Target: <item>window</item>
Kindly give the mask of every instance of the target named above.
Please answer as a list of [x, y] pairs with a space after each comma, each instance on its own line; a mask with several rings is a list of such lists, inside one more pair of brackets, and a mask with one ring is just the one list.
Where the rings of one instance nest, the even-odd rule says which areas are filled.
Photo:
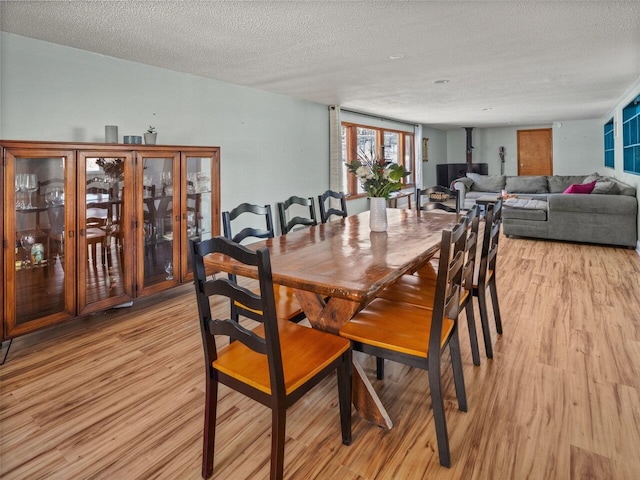
[[629, 173], [640, 174], [640, 96], [638, 96], [628, 105], [623, 110], [623, 170]]
[[[412, 186], [415, 182], [415, 163], [414, 134], [405, 132], [342, 122], [342, 157], [344, 162], [350, 162], [357, 159], [359, 151], [369, 155], [382, 156], [385, 160], [402, 165], [411, 174], [403, 179], [404, 187]], [[350, 195], [364, 195], [364, 191], [354, 175], [349, 173], [345, 166], [343, 190]]]
[[604, 125], [604, 166], [607, 167], [614, 168], [614, 127], [613, 118]]

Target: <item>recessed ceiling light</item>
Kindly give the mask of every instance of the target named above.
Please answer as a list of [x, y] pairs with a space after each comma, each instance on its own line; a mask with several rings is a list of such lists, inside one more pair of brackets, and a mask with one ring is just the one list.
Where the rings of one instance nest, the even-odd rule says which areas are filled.
[[396, 53], [398, 54], [393, 54], [389, 56], [389, 59], [392, 60], [402, 59], [405, 58], [405, 55], [401, 53]]
[[433, 81], [434, 84], [445, 84], [450, 82], [450, 80], [446, 79], [441, 79]]
[[494, 109], [491, 107], [486, 107], [488, 108], [483, 108], [482, 111], [489, 111]]

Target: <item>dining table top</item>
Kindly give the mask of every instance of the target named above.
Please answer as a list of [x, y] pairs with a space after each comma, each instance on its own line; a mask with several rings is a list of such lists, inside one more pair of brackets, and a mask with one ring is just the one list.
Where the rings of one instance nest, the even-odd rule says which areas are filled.
[[[427, 262], [439, 250], [442, 230], [453, 228], [460, 218], [460, 214], [400, 209], [387, 209], [388, 227], [386, 232], [371, 232], [369, 226], [369, 211], [335, 221], [296, 231], [277, 237], [250, 244], [248, 248], [257, 249], [265, 246], [269, 249], [274, 283], [331, 297], [342, 298], [360, 303], [364, 303], [374, 297], [379, 290], [401, 276]], [[243, 266], [219, 255], [205, 258], [207, 268], [257, 278], [257, 269]]]

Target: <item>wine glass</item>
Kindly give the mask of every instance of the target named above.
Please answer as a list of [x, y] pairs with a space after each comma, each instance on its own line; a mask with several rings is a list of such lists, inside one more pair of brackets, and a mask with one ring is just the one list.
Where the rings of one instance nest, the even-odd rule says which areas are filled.
[[163, 187], [163, 191], [165, 195], [169, 194], [170, 196], [172, 189], [172, 179], [172, 175], [170, 171], [168, 172], [162, 172], [161, 177], [161, 182]]
[[195, 172], [189, 172], [187, 175], [187, 193], [192, 194], [196, 193], [197, 175]]
[[26, 233], [21, 235], [20, 242], [25, 252], [25, 258], [22, 262], [23, 268], [27, 268], [31, 263], [30, 257], [31, 253], [31, 249], [35, 241], [35, 237], [33, 233]]
[[29, 202], [26, 208], [33, 208], [32, 199], [32, 194], [38, 190], [38, 180], [36, 174], [25, 174], [25, 178], [24, 187], [28, 194]]
[[18, 173], [15, 177], [15, 182], [16, 204], [16, 208], [21, 209], [25, 207], [25, 204], [23, 200], [18, 198], [18, 193], [22, 192], [24, 187], [24, 174], [20, 173]]
[[164, 271], [167, 273], [166, 280], [172, 280], [174, 279], [173, 272], [173, 265], [170, 259], [165, 262]]
[[63, 205], [64, 203], [64, 193], [62, 189], [60, 188], [54, 188], [52, 192], [52, 204], [55, 205]]
[[151, 188], [153, 184], [152, 176], [150, 175], [144, 175], [143, 178], [143, 193], [144, 197], [150, 197], [151, 195]]
[[57, 187], [50, 189], [46, 192], [45, 197], [45, 202], [47, 205], [54, 206], [62, 204], [62, 190]]

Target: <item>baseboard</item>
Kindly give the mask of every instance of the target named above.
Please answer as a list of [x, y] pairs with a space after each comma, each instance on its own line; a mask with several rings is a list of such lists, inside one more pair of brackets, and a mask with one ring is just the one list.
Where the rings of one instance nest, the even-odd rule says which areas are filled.
[[635, 249], [638, 254], [640, 255], [640, 240], [638, 240], [636, 245], [636, 249]]

